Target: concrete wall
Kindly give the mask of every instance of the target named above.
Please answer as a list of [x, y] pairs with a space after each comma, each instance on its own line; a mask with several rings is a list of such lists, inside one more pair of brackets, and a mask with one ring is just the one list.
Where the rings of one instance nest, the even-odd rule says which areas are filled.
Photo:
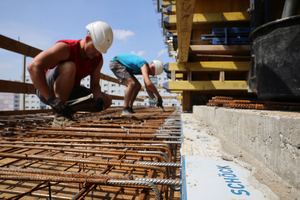
[[227, 137], [230, 140], [252, 155], [278, 175], [288, 181], [298, 189], [300, 189], [300, 113], [292, 112], [266, 111], [239, 109], [222, 108], [202, 106], [193, 106], [193, 114], [197, 119], [201, 119], [213, 127], [220, 134]]

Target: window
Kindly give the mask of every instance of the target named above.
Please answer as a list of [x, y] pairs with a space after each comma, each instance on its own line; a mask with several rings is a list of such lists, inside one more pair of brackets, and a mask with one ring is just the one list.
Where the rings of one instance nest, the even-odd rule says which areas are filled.
[[116, 91], [115, 90], [111, 90], [111, 93], [115, 93]]
[[115, 87], [117, 85], [115, 84], [111, 84], [112, 87]]
[[34, 102], [36, 101], [31, 101], [32, 104], [36, 103]]
[[104, 87], [107, 87], [108, 85], [109, 84], [104, 84]]
[[161, 80], [161, 78], [158, 79]]
[[105, 90], [104, 89], [104, 93], [107, 93], [109, 91]]

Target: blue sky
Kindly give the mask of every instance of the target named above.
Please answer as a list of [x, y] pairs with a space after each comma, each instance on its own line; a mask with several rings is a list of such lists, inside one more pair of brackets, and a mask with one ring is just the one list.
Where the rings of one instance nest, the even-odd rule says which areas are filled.
[[[112, 74], [108, 66], [111, 59], [116, 55], [123, 53], [133, 53], [138, 55], [150, 62], [154, 59], [162, 60], [163, 64], [176, 61], [168, 56], [167, 48], [163, 41], [162, 29], [159, 24], [161, 17], [161, 13], [156, 13], [157, 6], [153, 4], [153, 0], [54, 0], [0, 0], [0, 34], [16, 40], [20, 39], [21, 42], [35, 47], [42, 50], [48, 49], [57, 41], [61, 39], [81, 39], [85, 37], [87, 30], [85, 25], [95, 21], [103, 21], [108, 23], [114, 31], [114, 40], [112, 46], [104, 56], [104, 64], [101, 72], [108, 75]], [[5, 80], [19, 80], [22, 75], [23, 61], [23, 56], [0, 48], [0, 79]], [[27, 57], [27, 64], [33, 59]]]

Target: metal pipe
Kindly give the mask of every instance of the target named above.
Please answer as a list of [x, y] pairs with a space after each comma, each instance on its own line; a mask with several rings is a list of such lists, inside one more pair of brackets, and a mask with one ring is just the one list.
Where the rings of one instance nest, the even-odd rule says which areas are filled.
[[280, 18], [284, 18], [289, 17], [295, 15], [297, 15], [298, 7], [299, 9], [300, 1], [298, 0], [285, 0], [284, 9], [283, 7], [282, 17]]

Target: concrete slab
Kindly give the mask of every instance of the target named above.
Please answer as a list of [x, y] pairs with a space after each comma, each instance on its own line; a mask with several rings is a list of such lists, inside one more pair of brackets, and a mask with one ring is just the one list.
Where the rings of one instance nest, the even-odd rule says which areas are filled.
[[212, 135], [214, 131], [209, 126], [202, 124], [191, 114], [181, 114], [182, 125], [183, 141], [181, 149], [182, 162], [183, 166], [182, 171], [182, 179], [183, 183], [182, 192], [182, 199], [195, 200], [201, 199], [210, 200], [221, 199], [236, 200], [240, 199], [247, 200], [275, 200], [280, 198], [275, 194], [266, 186], [259, 183], [252, 175], [252, 167], [246, 165], [233, 162], [234, 156], [222, 151], [220, 140]]
[[214, 134], [219, 139], [222, 144], [222, 149], [234, 155], [231, 159], [235, 162], [242, 161], [255, 169], [255, 177], [262, 183], [266, 185], [277, 195], [282, 199], [300, 199], [300, 121], [300, 112], [254, 110], [244, 109], [235, 109], [218, 107], [200, 106], [193, 106], [193, 115], [200, 124], [205, 124], [215, 131]]

